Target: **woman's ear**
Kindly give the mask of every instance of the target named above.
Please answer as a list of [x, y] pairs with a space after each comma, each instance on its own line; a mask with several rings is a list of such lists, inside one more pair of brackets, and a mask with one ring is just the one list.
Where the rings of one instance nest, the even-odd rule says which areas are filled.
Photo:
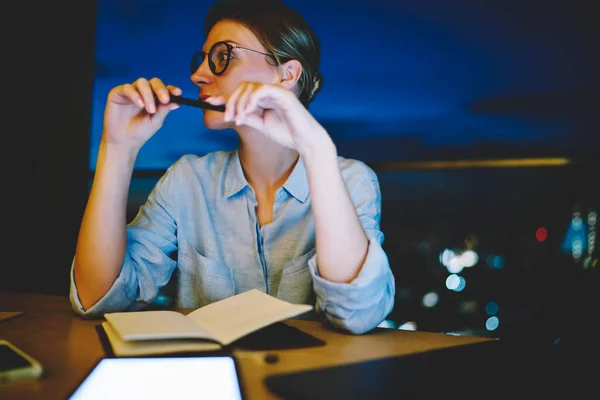
[[280, 66], [281, 78], [280, 85], [287, 89], [290, 90], [296, 85], [302, 74], [302, 66], [300, 62], [296, 60], [290, 60]]

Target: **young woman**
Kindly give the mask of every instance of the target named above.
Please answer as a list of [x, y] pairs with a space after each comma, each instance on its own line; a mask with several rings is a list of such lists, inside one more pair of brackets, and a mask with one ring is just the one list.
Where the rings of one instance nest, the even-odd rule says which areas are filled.
[[383, 234], [380, 230], [381, 200], [377, 176], [365, 163], [337, 156], [336, 147], [326, 131], [307, 109], [322, 83], [319, 67], [320, 47], [316, 35], [300, 15], [280, 2], [220, 1], [211, 8], [206, 19], [206, 42], [192, 60], [191, 79], [199, 88], [199, 98], [214, 105], [225, 105], [225, 112], [204, 111], [204, 123], [210, 130], [234, 129], [240, 138], [236, 151], [183, 156], [165, 172], [130, 225], [126, 224], [127, 196], [135, 160], [142, 145], [158, 131], [167, 115], [179, 106], [169, 101], [171, 95], [181, 95], [181, 90], [156, 78], [142, 79], [113, 88], [107, 98], [103, 130], [94, 181], [81, 226], [71, 274], [71, 302], [76, 313], [91, 317], [107, 312], [141, 309], [151, 304], [176, 271], [177, 275], [177, 307], [196, 308], [254, 288], [290, 302], [315, 304], [317, 311], [336, 327], [357, 334], [371, 330], [384, 320], [394, 306], [395, 282], [382, 246]]

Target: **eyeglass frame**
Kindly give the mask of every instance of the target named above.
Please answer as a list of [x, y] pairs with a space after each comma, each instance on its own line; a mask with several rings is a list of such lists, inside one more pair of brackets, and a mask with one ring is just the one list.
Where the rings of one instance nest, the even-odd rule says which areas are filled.
[[[194, 74], [202, 64], [207, 57], [208, 59], [208, 64], [210, 69], [213, 74], [219, 76], [225, 73], [230, 63], [231, 59], [232, 49], [241, 49], [260, 54], [276, 59], [272, 54], [262, 52], [234, 44], [229, 43], [226, 41], [220, 41], [213, 44], [210, 49], [208, 53], [201, 51], [195, 52], [192, 56], [190, 63], [190, 70], [191, 74]], [[215, 47], [223, 44], [227, 47], [227, 60], [225, 66], [221, 72], [215, 72], [216, 67], [209, 56]], [[202, 61], [198, 65], [195, 61], [199, 55], [203, 55]], [[197, 64], [195, 68], [193, 67]]]

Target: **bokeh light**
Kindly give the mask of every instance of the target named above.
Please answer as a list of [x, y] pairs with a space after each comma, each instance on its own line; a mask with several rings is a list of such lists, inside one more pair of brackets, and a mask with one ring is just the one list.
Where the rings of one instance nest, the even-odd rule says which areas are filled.
[[428, 308], [434, 307], [438, 302], [439, 300], [439, 295], [435, 292], [429, 292], [424, 295], [422, 299], [422, 305]]
[[498, 304], [496, 302], [492, 301], [488, 303], [487, 302], [485, 310], [487, 315], [492, 316], [496, 314], [498, 312], [499, 308]]
[[493, 331], [497, 329], [499, 325], [499, 318], [496, 316], [490, 316], [486, 321], [485, 325], [487, 330], [489, 331]]
[[536, 230], [536, 235], [535, 233], [536, 238], [539, 242], [543, 242], [547, 239], [548, 233], [546, 228], [542, 227], [541, 227]]

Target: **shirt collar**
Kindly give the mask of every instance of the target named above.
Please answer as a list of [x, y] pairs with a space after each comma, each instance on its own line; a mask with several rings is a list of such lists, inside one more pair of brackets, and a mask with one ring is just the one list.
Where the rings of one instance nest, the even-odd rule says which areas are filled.
[[227, 166], [225, 177], [225, 187], [224, 194], [227, 199], [240, 191], [248, 185], [248, 183], [244, 175], [239, 156], [237, 149], [231, 153], [229, 162]]
[[288, 193], [294, 197], [299, 201], [303, 203], [307, 200], [309, 193], [309, 187], [305, 167], [301, 158], [299, 157], [297, 162], [292, 172], [286, 181], [283, 185], [283, 187]]
[[[232, 152], [226, 171], [225, 178], [225, 185], [224, 196], [228, 198], [239, 192], [248, 185], [240, 162], [238, 149]], [[291, 173], [282, 187], [291, 195], [299, 201], [303, 203], [307, 200], [309, 193], [309, 187], [305, 167], [300, 157]]]

